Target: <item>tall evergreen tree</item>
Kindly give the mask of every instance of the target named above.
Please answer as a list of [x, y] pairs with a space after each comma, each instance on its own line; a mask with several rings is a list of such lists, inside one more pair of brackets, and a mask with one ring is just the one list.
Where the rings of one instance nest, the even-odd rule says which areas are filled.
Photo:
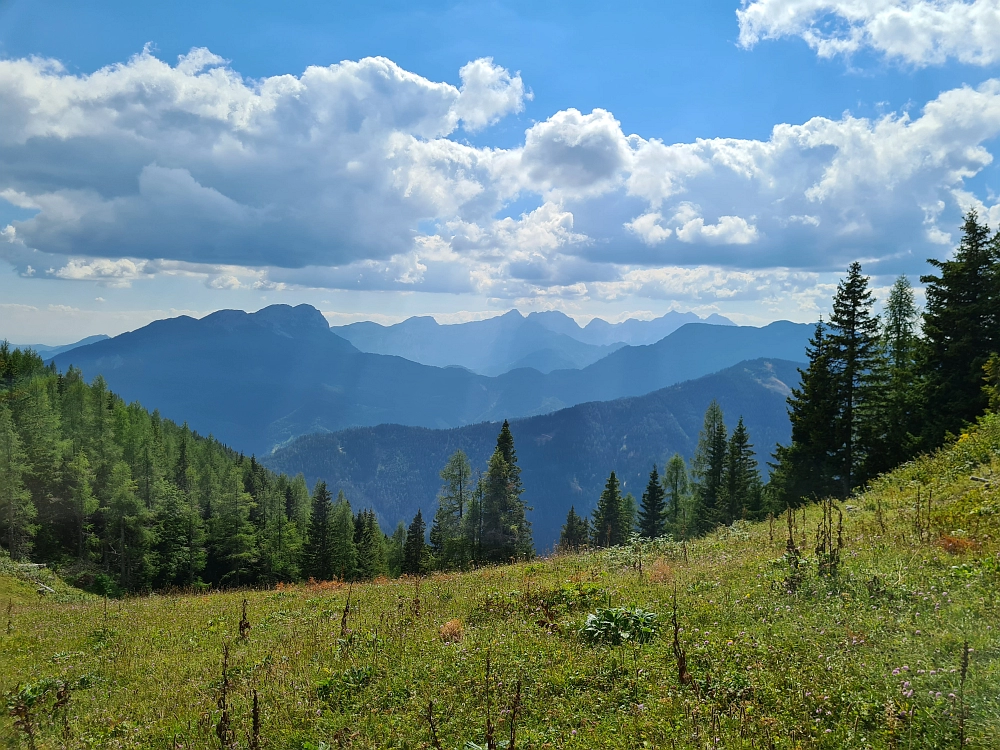
[[[469, 554], [466, 543], [466, 535], [463, 529], [465, 516], [468, 512], [473, 493], [471, 464], [463, 451], [459, 450], [450, 456], [446, 465], [440, 472], [440, 476], [444, 483], [438, 497], [438, 507], [434, 517], [430, 534], [431, 546], [438, 564], [442, 568], [460, 567], [467, 561]], [[513, 446], [511, 442], [510, 450], [513, 457]]]
[[687, 469], [684, 458], [675, 452], [667, 463], [663, 477], [663, 482], [667, 507], [668, 527], [671, 533], [677, 537], [682, 537], [686, 535], [686, 520], [683, 516], [683, 510], [688, 499], [689, 481]]
[[628, 515], [624, 498], [621, 493], [620, 484], [615, 472], [612, 471], [595, 509], [591, 526], [594, 546], [599, 547], [606, 547], [622, 545], [627, 539], [632, 528], [624, 528]]
[[341, 489], [331, 510], [330, 521], [330, 532], [331, 564], [333, 576], [342, 580], [354, 580], [357, 576], [358, 555], [354, 540], [354, 517], [348, 500]]
[[303, 550], [302, 572], [304, 576], [320, 581], [332, 580], [335, 576], [333, 565], [333, 557], [330, 518], [332, 510], [332, 498], [325, 482], [318, 479], [312, 495], [312, 509], [305, 543]]
[[660, 478], [654, 463], [646, 489], [643, 494], [639, 518], [639, 532], [642, 536], [652, 539], [666, 535], [666, 505], [665, 498], [666, 494], [661, 484]]
[[579, 515], [575, 511], [575, 507], [571, 506], [567, 516], [567, 520], [560, 533], [559, 546], [560, 550], [578, 550], [588, 544], [590, 535], [588, 519]]
[[106, 540], [106, 564], [117, 564], [120, 585], [129, 590], [143, 590], [149, 585], [153, 569], [149, 556], [151, 536], [146, 525], [147, 510], [137, 493], [138, 487], [132, 476], [128, 464], [120, 460], [112, 467], [108, 483], [108, 505], [104, 508], [108, 519], [107, 524], [110, 532]]
[[889, 470], [912, 457], [917, 450], [922, 429], [920, 417], [919, 379], [916, 360], [918, 341], [916, 327], [919, 316], [912, 287], [904, 275], [896, 279], [887, 299], [882, 319], [881, 340], [882, 356], [876, 360], [869, 378], [869, 386], [875, 397], [867, 400], [863, 416], [866, 433], [861, 437], [868, 448], [862, 473], [864, 477], [871, 477]]
[[769, 485], [775, 512], [800, 505], [803, 500], [811, 496], [824, 497], [834, 494], [836, 486], [834, 456], [837, 449], [837, 438], [835, 427], [838, 416], [837, 385], [835, 375], [832, 370], [830, 344], [824, 324], [820, 321], [806, 351], [809, 364], [806, 370], [798, 370], [802, 380], [797, 388], [792, 388], [788, 400], [791, 425], [791, 440], [789, 445], [777, 447]]
[[837, 442], [833, 457], [835, 477], [839, 485], [839, 494], [844, 497], [858, 484], [866, 479], [864, 467], [872, 447], [866, 438], [874, 432], [872, 420], [865, 420], [866, 415], [876, 415], [878, 403], [885, 395], [871, 385], [871, 375], [881, 368], [881, 350], [879, 344], [879, 321], [872, 311], [874, 300], [859, 263], [855, 262], [849, 266], [847, 277], [840, 282], [833, 303], [833, 312], [830, 319], [830, 366], [836, 382], [837, 418], [833, 426]]
[[359, 512], [355, 518], [355, 535], [354, 540], [357, 553], [357, 577], [362, 580], [369, 580], [382, 576], [388, 575], [388, 567], [386, 557], [386, 550], [385, 537], [379, 526], [375, 513], [370, 509]]
[[497, 445], [482, 481], [483, 485], [480, 549], [481, 560], [493, 562], [504, 562], [514, 559], [527, 559], [534, 555], [531, 527], [526, 516], [527, 508], [521, 496], [523, 492], [513, 439], [508, 423], [505, 421], [498, 436]]
[[258, 559], [257, 539], [251, 519], [254, 504], [252, 495], [245, 490], [242, 473], [237, 465], [231, 465], [222, 478], [218, 500], [213, 509], [214, 513], [210, 527], [211, 535], [210, 546], [214, 565], [225, 571], [219, 578], [221, 583], [236, 586], [248, 584], [254, 581]]
[[722, 504], [722, 490], [726, 456], [728, 444], [728, 432], [724, 422], [723, 411], [717, 402], [713, 399], [707, 408], [692, 464], [695, 500], [692, 510], [691, 531], [697, 533], [709, 530], [723, 522], [725, 513]]
[[22, 448], [9, 410], [5, 404], [0, 401], [0, 536], [12, 559], [19, 560], [26, 558], [30, 552], [36, 511], [29, 492], [22, 481], [27, 468], [25, 454]]
[[406, 537], [403, 549], [402, 573], [409, 575], [423, 575], [426, 571], [426, 549], [425, 536], [426, 526], [419, 508], [406, 532]]
[[923, 342], [920, 348], [920, 367], [924, 380], [923, 422], [926, 445], [931, 448], [940, 445], [946, 434], [959, 432], [964, 424], [974, 421], [987, 408], [987, 398], [982, 389], [983, 367], [992, 353], [1000, 351], [1000, 232], [991, 236], [987, 225], [981, 222], [973, 208], [966, 215], [960, 244], [952, 259], [943, 261], [932, 259], [928, 261], [938, 272], [920, 277], [926, 285], [926, 306], [923, 317]]
[[406, 525], [400, 520], [391, 537], [388, 538], [386, 549], [386, 558], [389, 575], [393, 577], [397, 577], [402, 574], [403, 570], [406, 538]]
[[65, 473], [76, 540], [76, 553], [78, 560], [84, 561], [89, 554], [88, 543], [92, 527], [93, 516], [99, 507], [99, 503], [92, 490], [93, 474], [85, 452], [81, 450], [68, 462]]
[[727, 453], [723, 486], [723, 501], [722, 505], [725, 509], [724, 523], [729, 524], [738, 519], [745, 518], [755, 519], [761, 511], [761, 484], [758, 466], [748, 432], [741, 416], [730, 438]]

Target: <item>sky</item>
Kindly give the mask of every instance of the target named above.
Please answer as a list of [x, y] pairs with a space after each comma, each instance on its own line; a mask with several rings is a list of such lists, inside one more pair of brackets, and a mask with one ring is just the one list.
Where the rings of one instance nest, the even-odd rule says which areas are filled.
[[334, 323], [434, 315], [441, 323], [483, 318], [510, 310], [561, 310], [578, 318], [654, 317], [673, 309], [723, 315], [756, 326], [777, 319], [812, 321], [827, 311], [836, 284], [849, 263], [858, 259], [880, 295], [900, 273], [917, 282], [929, 258], [946, 258], [958, 241], [962, 215], [974, 207], [993, 229], [1000, 225], [1000, 0], [703, 0], [699, 2], [257, 2], [89, 3], [0, 0], [0, 336], [16, 343], [62, 344], [96, 333], [118, 334], [163, 317], [282, 303], [315, 305]]

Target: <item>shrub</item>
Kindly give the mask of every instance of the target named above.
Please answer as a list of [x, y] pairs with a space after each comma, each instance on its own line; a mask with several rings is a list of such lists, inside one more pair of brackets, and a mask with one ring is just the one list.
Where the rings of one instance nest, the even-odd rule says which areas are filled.
[[580, 632], [584, 640], [590, 643], [620, 646], [626, 643], [645, 644], [654, 638], [659, 628], [658, 617], [656, 613], [637, 608], [633, 610], [622, 608], [605, 608], [589, 614]]

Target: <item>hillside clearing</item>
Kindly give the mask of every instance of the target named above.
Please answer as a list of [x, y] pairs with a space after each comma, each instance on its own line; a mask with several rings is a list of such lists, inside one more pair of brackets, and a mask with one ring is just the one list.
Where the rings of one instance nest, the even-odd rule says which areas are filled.
[[[802, 508], [791, 517], [795, 553], [788, 553], [788, 517], [757, 524], [740, 523], [685, 546], [665, 541], [472, 572], [358, 585], [310, 584], [265, 591], [55, 601], [0, 564], [0, 689], [7, 693], [8, 715], [0, 725], [0, 739], [10, 747], [124, 748], [165, 747], [369, 748], [478, 747], [629, 748], [958, 747], [962, 731], [969, 747], [993, 747], [1000, 728], [997, 515], [1000, 511], [1000, 418], [993, 414], [947, 449], [903, 466], [829, 514], [822, 534], [824, 505]], [[577, 634], [589, 614], [607, 607], [656, 612], [659, 632], [649, 643], [592, 644]], [[690, 676], [681, 679], [670, 618], [676, 589], [678, 645]], [[257, 694], [259, 731], [254, 730], [253, 694]], [[968, 641], [968, 668], [963, 687], [963, 651]]]

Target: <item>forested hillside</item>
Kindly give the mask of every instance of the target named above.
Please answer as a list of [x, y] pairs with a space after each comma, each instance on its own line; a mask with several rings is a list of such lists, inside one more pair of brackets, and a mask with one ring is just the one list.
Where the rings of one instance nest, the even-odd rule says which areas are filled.
[[61, 369], [76, 365], [88, 380], [101, 373], [115, 392], [177, 421], [187, 420], [191, 427], [258, 456], [299, 435], [390, 423], [438, 429], [547, 413], [579, 403], [640, 395], [757, 357], [802, 360], [811, 326], [780, 322], [761, 328], [689, 324], [652, 346], [625, 347], [586, 368], [544, 374], [532, 369], [518, 369], [491, 379], [456, 367], [431, 367], [397, 357], [364, 353], [331, 332], [321, 313], [312, 307], [275, 305], [251, 314], [233, 310], [219, 311], [200, 320], [183, 317], [158, 321], [138, 330], [57, 356], [54, 360]]
[[[610, 472], [615, 471], [625, 492], [641, 493], [654, 462], [662, 468], [675, 452], [689, 459], [694, 454], [707, 405], [714, 399], [720, 403], [731, 429], [742, 415], [763, 464], [778, 442], [788, 441], [789, 429], [785, 399], [798, 381], [797, 363], [780, 360], [756, 360], [640, 397], [582, 404], [550, 414], [512, 421], [510, 427], [517, 441], [527, 504], [535, 510], [531, 514], [538, 549], [552, 548], [571, 504], [582, 514], [589, 514], [596, 504]], [[420, 507], [426, 515], [432, 513], [442, 481], [438, 473], [457, 449], [468, 455], [474, 469], [485, 470], [492, 451], [498, 426], [490, 422], [448, 430], [434, 430], [396, 425], [383, 425], [305, 436], [261, 459], [268, 467], [291, 474], [303, 473], [310, 484], [319, 478], [343, 490], [359, 504], [376, 508], [385, 528], [412, 517]]]
[[0, 540], [12, 557], [59, 565], [69, 579], [90, 589], [109, 591], [192, 586], [204, 582], [219, 585], [239, 585], [290, 580], [299, 577], [299, 554], [308, 520], [310, 497], [303, 480], [279, 476], [210, 437], [204, 437], [114, 395], [99, 376], [89, 385], [75, 368], [61, 374], [34, 353], [0, 346]]

